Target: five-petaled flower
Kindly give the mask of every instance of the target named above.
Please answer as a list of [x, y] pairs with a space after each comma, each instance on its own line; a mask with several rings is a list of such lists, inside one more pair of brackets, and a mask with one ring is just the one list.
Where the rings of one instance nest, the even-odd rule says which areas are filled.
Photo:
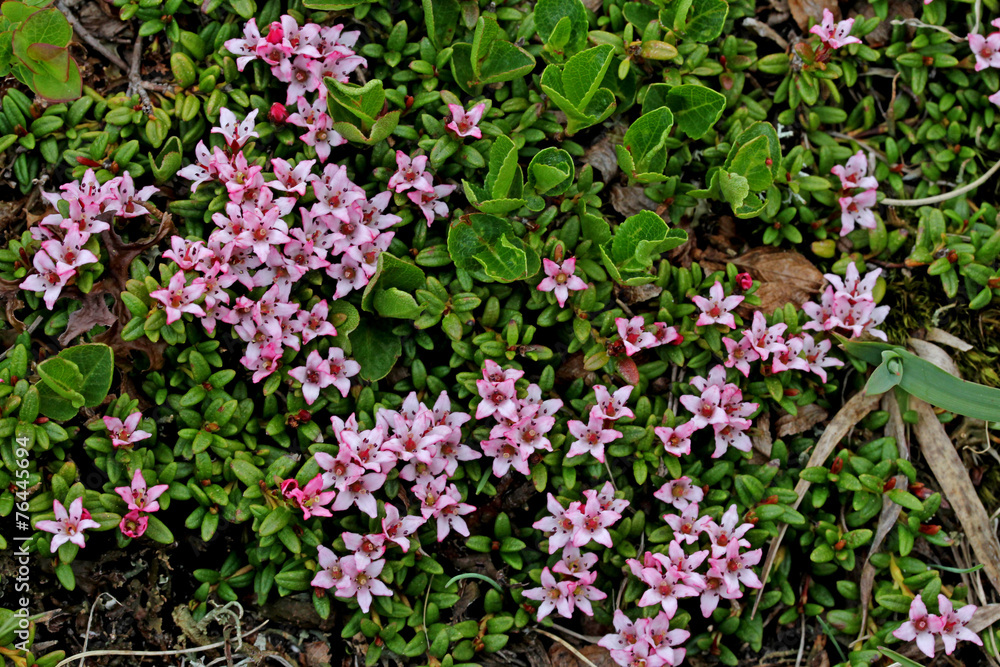
[[576, 258], [570, 257], [560, 263], [544, 258], [542, 259], [543, 267], [546, 277], [538, 284], [537, 289], [543, 292], [553, 292], [561, 309], [569, 297], [569, 291], [579, 291], [587, 289], [587, 284], [579, 277], [574, 274], [576, 262]]
[[77, 497], [70, 505], [68, 511], [59, 500], [53, 500], [53, 510], [55, 514], [55, 520], [43, 520], [36, 523], [35, 528], [55, 535], [50, 544], [50, 552], [55, 553], [63, 543], [70, 542], [81, 548], [85, 546], [83, 531], [92, 528], [100, 528], [100, 524], [90, 518], [90, 513], [83, 507], [83, 497]]

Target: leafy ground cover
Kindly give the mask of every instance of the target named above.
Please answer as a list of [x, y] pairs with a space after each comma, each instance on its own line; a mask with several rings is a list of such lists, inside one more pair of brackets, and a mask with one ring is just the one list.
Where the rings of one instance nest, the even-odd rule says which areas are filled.
[[0, 575], [17, 596], [0, 609], [0, 653], [14, 666], [173, 664], [551, 665], [561, 666], [998, 664], [1000, 475], [997, 466], [1000, 246], [996, 186], [1000, 92], [1000, 6], [994, 0], [856, 3], [728, 0], [540, 0], [536, 2], [276, 0], [10, 2], [0, 7], [0, 74], [8, 74], [0, 107], [3, 340], [0, 375]]

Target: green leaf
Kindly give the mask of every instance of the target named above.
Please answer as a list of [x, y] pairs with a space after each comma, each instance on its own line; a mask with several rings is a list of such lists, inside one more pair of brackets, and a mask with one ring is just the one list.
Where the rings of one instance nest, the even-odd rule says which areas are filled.
[[503, 589], [500, 584], [488, 576], [477, 573], [467, 572], [455, 576], [447, 581], [444, 587], [446, 589], [456, 582], [465, 579], [475, 579], [486, 582], [502, 593]]
[[248, 461], [240, 459], [230, 459], [230, 465], [234, 473], [239, 480], [249, 488], [257, 488], [260, 482], [264, 480], [264, 476], [258, 467]]
[[382, 290], [377, 293], [373, 302], [375, 312], [384, 317], [415, 320], [419, 316], [423, 309], [416, 301], [412, 295], [397, 288], [393, 287], [386, 290]]
[[82, 93], [82, 77], [77, 63], [71, 57], [68, 62], [68, 71], [67, 78], [63, 80], [44, 74], [33, 74], [31, 84], [35, 92], [40, 96], [54, 103], [63, 102], [68, 102], [78, 99]]
[[901, 654], [884, 647], [878, 647], [878, 651], [891, 660], [895, 661], [903, 667], [922, 667], [922, 665], [906, 657]]
[[429, 38], [434, 46], [440, 51], [452, 42], [461, 14], [461, 9], [457, 0], [422, 0], [423, 10]]
[[67, 47], [58, 47], [50, 44], [36, 43], [27, 47], [26, 52], [29, 59], [24, 63], [32, 72], [53, 78], [60, 82], [65, 82], [69, 77], [69, 69], [70, 55]]
[[661, 175], [666, 165], [667, 156], [666, 145], [674, 121], [672, 111], [666, 107], [661, 107], [643, 114], [630, 126], [623, 139], [625, 149], [631, 156], [630, 178], [648, 174]]
[[466, 180], [462, 181], [466, 195], [472, 205], [485, 213], [500, 215], [516, 210], [526, 203], [521, 199], [523, 184], [523, 175], [518, 162], [518, 154], [514, 142], [505, 135], [499, 135], [494, 141], [489, 154], [489, 168], [483, 188]]
[[558, 24], [564, 19], [568, 19], [569, 29], [569, 38], [559, 50], [570, 56], [586, 46], [588, 27], [588, 22], [585, 9], [580, 0], [538, 0], [534, 9], [534, 16], [536, 29], [543, 42], [548, 44]]
[[57, 357], [75, 364], [82, 373], [82, 382], [77, 386], [85, 401], [83, 405], [91, 408], [101, 404], [107, 396], [111, 386], [114, 370], [114, 355], [112, 349], [106, 344], [84, 344], [68, 348], [60, 352]]
[[749, 194], [750, 190], [749, 184], [746, 178], [739, 174], [720, 171], [717, 174], [719, 187], [724, 198], [732, 207], [734, 211], [740, 209]]
[[666, 104], [674, 114], [678, 126], [689, 138], [696, 139], [703, 137], [720, 118], [726, 106], [726, 97], [720, 93], [704, 86], [692, 84], [671, 87], [666, 96]]
[[541, 269], [541, 262], [537, 252], [514, 235], [513, 225], [503, 218], [486, 214], [470, 214], [452, 223], [448, 236], [448, 251], [456, 266], [470, 272], [476, 280], [507, 282], [526, 279], [535, 275]]
[[385, 377], [389, 372], [402, 352], [401, 342], [398, 336], [392, 333], [384, 324], [380, 326], [371, 318], [366, 318], [350, 335], [353, 358], [360, 364], [360, 377], [367, 381], [373, 382]]
[[638, 214], [630, 217], [616, 229], [611, 239], [600, 246], [602, 256], [606, 268], [616, 281], [631, 285], [643, 284], [655, 278], [647, 273], [653, 262], [660, 254], [680, 245], [687, 240], [687, 234], [682, 230], [670, 229], [660, 216], [651, 211], [642, 211]]
[[292, 513], [289, 508], [282, 506], [276, 507], [264, 518], [259, 527], [259, 532], [262, 537], [276, 534], [284, 528], [290, 521], [292, 517]]
[[476, 80], [470, 83], [476, 86], [513, 80], [524, 76], [534, 68], [535, 58], [526, 50], [506, 40], [506, 35], [495, 19], [489, 16], [480, 16], [475, 33], [470, 56], [473, 74]]
[[37, 366], [37, 371], [44, 384], [40, 390], [44, 394], [45, 389], [50, 390], [60, 397], [71, 401], [75, 409], [83, 406], [85, 402], [84, 396], [76, 390], [83, 385], [83, 376], [76, 364], [58, 356], [44, 361]]
[[543, 90], [567, 116], [567, 134], [571, 135], [583, 128], [599, 123], [610, 115], [616, 107], [616, 100], [613, 92], [606, 88], [601, 88], [601, 84], [612, 60], [614, 47], [609, 44], [603, 44], [578, 53], [568, 60], [563, 69], [553, 65], [547, 66], [542, 75], [541, 84]]
[[362, 121], [362, 129], [367, 130], [371, 128], [382, 111], [384, 106], [385, 98], [382, 81], [378, 79], [373, 79], [362, 86], [357, 84], [343, 83], [329, 76], [324, 80], [329, 93], [328, 105], [335, 118], [343, 117], [339, 110], [345, 111]]
[[154, 541], [163, 544], [171, 544], [174, 540], [174, 536], [167, 526], [159, 519], [151, 513], [148, 517], [148, 526], [145, 535]]
[[21, 2], [14, 0], [7, 0], [0, 5], [0, 13], [12, 23], [21, 23], [31, 15], [39, 11], [39, 7], [33, 7]]
[[381, 252], [378, 257], [376, 272], [366, 286], [362, 298], [362, 309], [369, 312], [373, 311], [374, 299], [380, 291], [395, 288], [405, 293], [412, 294], [426, 286], [426, 275], [422, 269], [387, 252]]
[[728, 13], [729, 6], [727, 0], [693, 0], [686, 28], [687, 38], [695, 42], [706, 43], [714, 41], [721, 35]]
[[575, 172], [575, 168], [573, 160], [569, 153], [562, 149], [550, 147], [537, 152], [529, 164], [527, 186], [534, 189], [537, 193], [549, 196], [558, 196], [567, 190], [572, 183]]

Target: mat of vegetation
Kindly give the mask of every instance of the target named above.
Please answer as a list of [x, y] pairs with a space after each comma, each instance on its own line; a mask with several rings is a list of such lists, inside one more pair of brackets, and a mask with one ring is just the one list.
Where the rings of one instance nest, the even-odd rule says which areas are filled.
[[1000, 167], [1000, 3], [996, 0], [497, 0], [9, 0], [0, 7], [0, 308], [0, 516], [5, 517], [0, 542], [0, 656], [15, 667], [91, 664], [603, 667], [1000, 664], [995, 622], [1000, 619], [1000, 455], [1000, 212], [995, 174]]

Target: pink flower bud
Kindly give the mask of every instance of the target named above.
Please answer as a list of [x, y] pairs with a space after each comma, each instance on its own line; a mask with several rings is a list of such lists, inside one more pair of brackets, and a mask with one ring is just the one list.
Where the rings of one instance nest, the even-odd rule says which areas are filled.
[[276, 44], [281, 43], [284, 37], [282, 26], [279, 22], [272, 22], [268, 33], [266, 39], [269, 44]]
[[279, 124], [284, 124], [289, 116], [289, 114], [286, 108], [283, 104], [276, 102], [272, 106], [268, 113], [268, 118], [273, 122]]
[[749, 273], [744, 272], [737, 275], [735, 281], [737, 286], [742, 290], [746, 290], [751, 288], [753, 284], [753, 280]]

